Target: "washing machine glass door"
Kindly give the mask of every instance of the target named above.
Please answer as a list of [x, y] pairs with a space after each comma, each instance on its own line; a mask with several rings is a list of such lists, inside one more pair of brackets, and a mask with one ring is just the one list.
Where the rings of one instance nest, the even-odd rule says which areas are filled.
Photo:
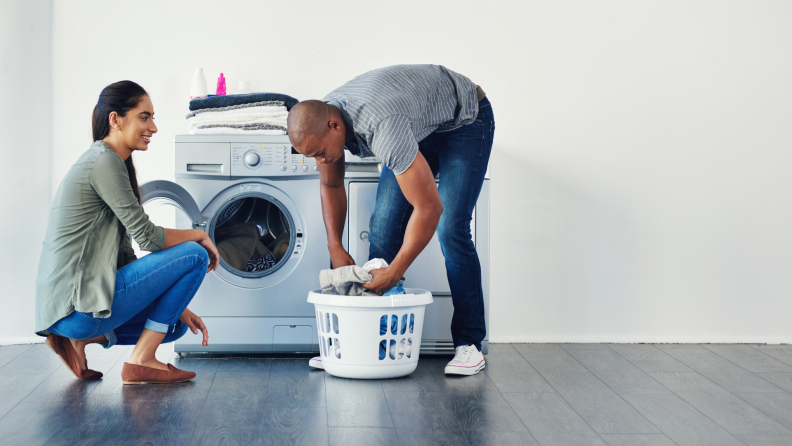
[[[172, 182], [166, 181], [153, 181], [140, 186], [141, 200], [146, 213], [154, 224], [167, 228], [183, 229], [204, 228], [205, 224], [202, 219], [200, 212], [194, 199], [184, 188]], [[133, 239], [133, 247], [138, 258], [149, 253], [141, 252]]]
[[220, 266], [215, 273], [228, 283], [245, 288], [264, 288], [278, 283], [286, 278], [296, 266], [307, 241], [307, 236], [301, 213], [296, 204], [284, 191], [270, 184], [252, 181], [233, 185], [216, 196], [203, 212], [210, 219], [206, 231], [217, 246], [220, 256]]

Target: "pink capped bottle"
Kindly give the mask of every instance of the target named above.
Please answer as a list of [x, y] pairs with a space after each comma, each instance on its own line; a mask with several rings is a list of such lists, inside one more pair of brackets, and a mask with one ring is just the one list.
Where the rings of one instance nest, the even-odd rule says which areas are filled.
[[216, 95], [226, 95], [226, 80], [224, 77], [223, 73], [220, 73], [220, 77], [218, 79], [217, 86]]

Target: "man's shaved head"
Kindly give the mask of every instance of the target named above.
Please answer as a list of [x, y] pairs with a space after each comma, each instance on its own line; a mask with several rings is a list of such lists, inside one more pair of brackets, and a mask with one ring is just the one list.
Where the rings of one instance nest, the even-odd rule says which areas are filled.
[[290, 110], [287, 120], [287, 124], [288, 134], [294, 146], [301, 146], [307, 137], [312, 136], [318, 138], [322, 138], [329, 130], [328, 124], [332, 116], [332, 112], [329, 105], [319, 100], [307, 100], [298, 103]]

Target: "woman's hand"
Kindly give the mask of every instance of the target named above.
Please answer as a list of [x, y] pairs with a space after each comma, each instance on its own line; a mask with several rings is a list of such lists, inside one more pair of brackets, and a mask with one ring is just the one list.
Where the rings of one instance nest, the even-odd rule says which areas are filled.
[[401, 278], [401, 275], [395, 274], [389, 267], [387, 268], [374, 269], [369, 272], [373, 277], [371, 281], [363, 284], [363, 288], [375, 291], [380, 295], [389, 290], [398, 284]]
[[203, 322], [201, 318], [188, 309], [185, 309], [179, 319], [182, 323], [186, 324], [194, 334], [198, 334], [199, 329], [203, 335], [202, 346], [208, 346], [208, 338], [209, 340], [208, 330]]
[[347, 251], [341, 246], [339, 246], [330, 249], [331, 263], [333, 269], [339, 268], [345, 266], [355, 265], [355, 261]]
[[207, 273], [211, 271], [216, 270], [219, 264], [219, 254], [217, 249], [208, 234], [202, 231], [199, 231], [204, 235], [196, 242], [200, 245], [207, 251], [209, 258], [209, 263]]

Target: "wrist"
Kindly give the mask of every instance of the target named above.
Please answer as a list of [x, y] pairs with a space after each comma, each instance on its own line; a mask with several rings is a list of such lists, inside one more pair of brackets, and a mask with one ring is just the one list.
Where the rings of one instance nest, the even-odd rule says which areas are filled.
[[387, 269], [388, 273], [392, 278], [401, 279], [406, 271], [406, 268], [403, 268], [401, 263], [396, 258]]
[[340, 250], [338, 249], [344, 250], [344, 248], [341, 242], [339, 241], [329, 241], [328, 244], [328, 250], [331, 251]]

